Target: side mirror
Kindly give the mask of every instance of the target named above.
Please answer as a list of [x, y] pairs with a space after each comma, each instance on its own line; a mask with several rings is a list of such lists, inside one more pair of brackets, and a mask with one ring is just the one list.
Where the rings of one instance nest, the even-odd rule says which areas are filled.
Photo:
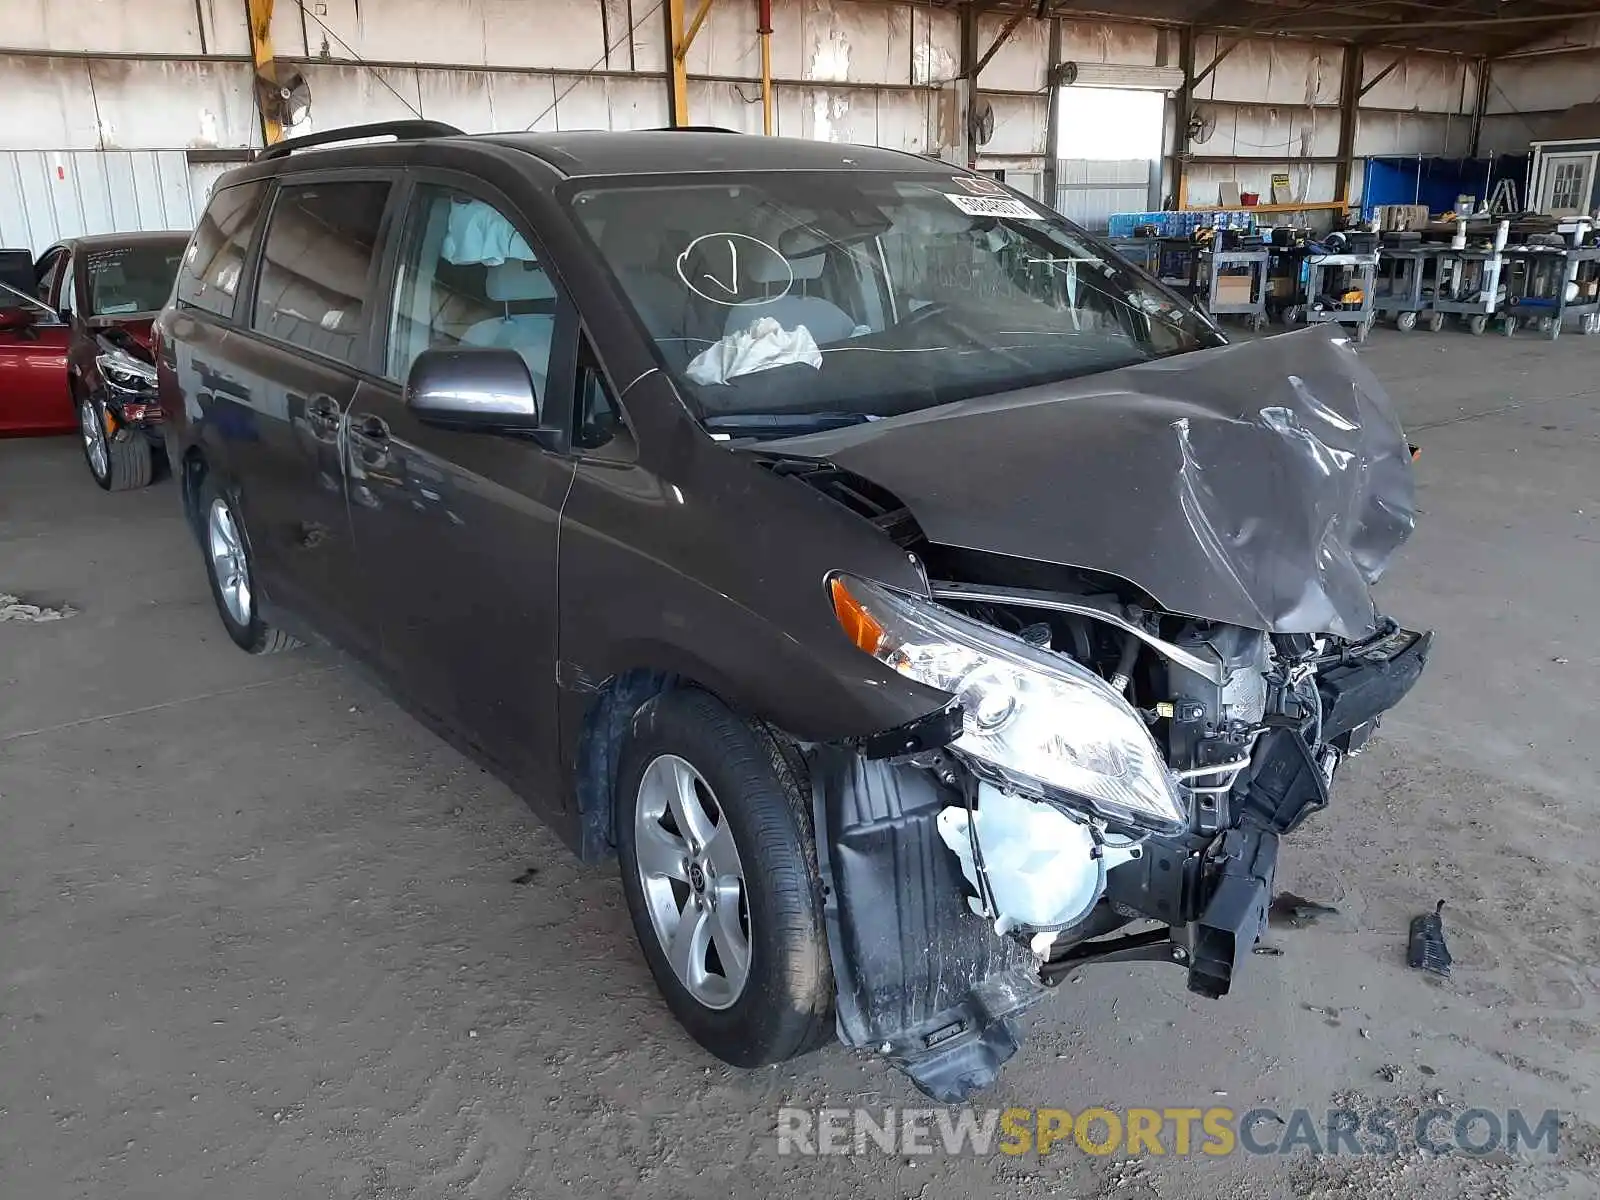
[[34, 309], [24, 306], [12, 306], [10, 307], [0, 307], [0, 332], [16, 332], [30, 327], [37, 323], [38, 315]]
[[516, 351], [499, 347], [460, 346], [425, 350], [411, 364], [404, 400], [419, 420], [442, 427], [467, 431], [514, 432], [531, 436], [547, 448], [560, 449], [565, 430], [540, 425], [537, 392], [526, 363]]

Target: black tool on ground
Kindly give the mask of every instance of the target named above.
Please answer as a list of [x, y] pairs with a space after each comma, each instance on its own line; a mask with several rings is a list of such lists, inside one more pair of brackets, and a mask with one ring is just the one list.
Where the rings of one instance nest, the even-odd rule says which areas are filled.
[[1336, 907], [1307, 899], [1290, 892], [1281, 892], [1273, 899], [1268, 911], [1269, 923], [1273, 925], [1287, 925], [1296, 927], [1313, 923], [1321, 916], [1339, 914]]
[[1453, 960], [1445, 941], [1442, 923], [1442, 910], [1445, 902], [1441, 899], [1433, 912], [1416, 917], [1411, 921], [1408, 954], [1408, 965], [1413, 968], [1425, 970], [1443, 977], [1448, 977]]

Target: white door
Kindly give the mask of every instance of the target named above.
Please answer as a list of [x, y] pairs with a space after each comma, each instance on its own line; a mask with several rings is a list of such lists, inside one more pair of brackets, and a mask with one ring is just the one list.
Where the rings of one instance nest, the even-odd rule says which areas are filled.
[[1597, 152], [1550, 153], [1544, 156], [1543, 182], [1540, 210], [1555, 216], [1573, 216], [1587, 214], [1591, 208]]

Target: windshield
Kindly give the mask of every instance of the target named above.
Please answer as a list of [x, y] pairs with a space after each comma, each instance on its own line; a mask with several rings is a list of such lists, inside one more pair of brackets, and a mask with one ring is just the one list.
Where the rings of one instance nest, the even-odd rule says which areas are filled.
[[658, 346], [662, 362], [711, 428], [787, 431], [811, 425], [898, 414], [961, 399], [1071, 378], [1218, 344], [1224, 340], [1204, 319], [1063, 219], [981, 177], [943, 173], [790, 172], [695, 177], [689, 182], [608, 184], [575, 193], [574, 210]]
[[85, 256], [90, 316], [108, 316], [159, 311], [167, 303], [185, 250], [184, 242], [168, 244], [148, 244], [89, 250]]

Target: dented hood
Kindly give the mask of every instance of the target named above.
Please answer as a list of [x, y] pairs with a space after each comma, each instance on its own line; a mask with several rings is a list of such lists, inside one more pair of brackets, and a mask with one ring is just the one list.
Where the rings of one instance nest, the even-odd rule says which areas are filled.
[[[123, 334], [136, 345], [147, 351], [151, 350], [155, 314], [144, 313], [127, 316], [98, 316], [89, 318], [86, 324], [97, 333], [110, 337], [120, 344], [124, 344], [118, 335]], [[148, 354], [140, 356], [148, 358]]]
[[1381, 386], [1336, 327], [1312, 327], [1294, 333], [1186, 354], [1067, 382], [966, 401], [821, 433], [761, 443], [758, 449], [826, 460], [894, 492], [932, 542], [1096, 570], [1131, 581], [1169, 611], [1263, 630], [1361, 637], [1376, 628], [1370, 587], [1414, 525], [1412, 467], [1401, 426]]

